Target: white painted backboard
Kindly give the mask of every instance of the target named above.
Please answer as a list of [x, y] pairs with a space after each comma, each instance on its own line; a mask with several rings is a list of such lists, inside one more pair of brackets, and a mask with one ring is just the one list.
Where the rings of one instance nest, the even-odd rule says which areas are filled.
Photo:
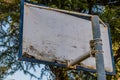
[[[62, 13], [50, 10], [40, 8], [32, 6], [32, 3], [31, 6], [25, 4], [24, 7], [24, 15], [23, 34], [23, 44], [22, 55], [26, 57], [31, 57], [36, 59], [50, 62], [54, 62], [56, 61], [61, 64], [67, 64], [67, 60], [71, 62], [90, 51], [90, 46], [89, 44], [90, 40], [93, 40], [92, 29], [92, 25], [90, 20], [85, 19], [67, 14]], [[102, 42], [103, 42], [104, 59], [105, 63], [104, 61], [106, 71], [111, 72], [113, 71], [113, 68], [111, 55], [110, 44], [109, 40], [108, 27], [106, 27], [101, 24], [100, 25]], [[96, 69], [96, 67], [95, 58], [91, 56], [91, 57], [85, 60], [80, 63], [81, 64], [80, 66], [91, 69]]]

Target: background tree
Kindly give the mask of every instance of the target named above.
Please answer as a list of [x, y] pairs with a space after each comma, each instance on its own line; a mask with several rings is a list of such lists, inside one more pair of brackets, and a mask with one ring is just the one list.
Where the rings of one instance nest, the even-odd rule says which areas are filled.
[[[20, 0], [0, 0], [0, 65], [0, 79], [2, 79], [7, 76], [10, 75], [14, 74], [16, 71], [20, 70], [27, 74], [28, 74], [34, 77], [39, 80], [40, 79], [28, 71], [31, 68], [35, 70], [35, 65], [40, 66], [39, 64], [24, 62], [22, 62], [18, 61], [17, 56], [19, 48], [19, 29], [20, 11]], [[112, 37], [113, 43], [113, 48], [115, 61], [117, 72], [118, 73], [114, 76], [107, 76], [107, 79], [110, 80], [114, 80], [119, 78], [120, 76], [120, 54], [120, 13], [120, 5], [118, 5], [120, 2], [120, 1], [116, 1], [110, 2], [106, 0], [28, 0], [35, 3], [39, 3], [50, 6], [51, 7], [75, 11], [80, 12], [92, 14], [98, 14], [102, 19], [105, 22], [109, 23], [111, 30]], [[54, 79], [59, 80], [96, 80], [96, 74], [91, 73], [82, 71], [69, 70], [66, 68], [62, 68], [54, 66], [47, 66], [47, 64], [43, 70], [43, 73], [47, 71], [52, 71], [51, 75], [53, 75], [53, 74], [57, 77]], [[99, 7], [99, 6], [103, 5], [104, 9]], [[99, 11], [95, 11], [94, 8], [99, 9], [97, 10]], [[99, 10], [100, 8], [101, 10], [100, 12]]]
[[112, 41], [112, 45], [114, 54], [114, 58], [116, 67], [117, 73], [114, 77], [114, 79], [118, 79], [120, 76], [119, 72], [120, 74], [120, 63], [119, 65], [120, 61], [120, 37], [119, 39], [120, 35], [120, 6], [116, 6], [115, 4], [111, 4], [113, 5], [106, 6], [104, 12], [100, 15], [102, 19], [103, 20], [108, 23], [109, 23], [111, 29]]
[[[28, 74], [32, 76], [37, 78], [36, 76], [29, 72], [30, 67], [31, 68], [35, 70], [34, 66], [37, 64], [32, 63], [22, 62], [18, 61], [17, 54], [18, 54], [19, 46], [19, 28], [20, 12], [20, 0], [0, 0], [0, 80], [3, 80], [3, 78], [9, 75], [11, 75], [15, 73], [16, 71], [20, 70], [24, 72], [26, 74]], [[38, 66], [40, 66], [39, 64]]]

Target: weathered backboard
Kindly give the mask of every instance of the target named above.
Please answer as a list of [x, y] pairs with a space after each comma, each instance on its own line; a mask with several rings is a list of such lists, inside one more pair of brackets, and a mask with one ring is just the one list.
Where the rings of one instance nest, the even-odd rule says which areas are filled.
[[[66, 11], [62, 10], [54, 9], [46, 7], [35, 5], [28, 3], [24, 3], [24, 7], [23, 7], [21, 15], [22, 19], [21, 30], [21, 34], [20, 49], [19, 58], [25, 60], [31, 61], [33, 60], [39, 62], [43, 62], [51, 64], [66, 65], [67, 67], [68, 62], [72, 62], [81, 56], [86, 55], [84, 54], [90, 53], [90, 46], [89, 44], [90, 40], [93, 40], [92, 26], [90, 16], [85, 14], [81, 14], [81, 15], [78, 13]], [[108, 27], [101, 23], [100, 26], [102, 42], [103, 42], [104, 60], [105, 69], [106, 71], [111, 73], [114, 72], [113, 60], [111, 47], [111, 43], [109, 33], [109, 27]], [[79, 68], [81, 68], [85, 70], [89, 70], [94, 71], [96, 68], [95, 58], [92, 56], [87, 59], [81, 62], [77, 65], [79, 70]]]

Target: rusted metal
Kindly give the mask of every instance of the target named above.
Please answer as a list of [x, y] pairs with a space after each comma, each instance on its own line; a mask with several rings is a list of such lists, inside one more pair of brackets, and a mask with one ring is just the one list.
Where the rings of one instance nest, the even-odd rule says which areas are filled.
[[[23, 28], [23, 35], [21, 36], [23, 41], [21, 46], [20, 54], [21, 52], [23, 57], [25, 52], [28, 54], [32, 56], [34, 56], [36, 61], [45, 61], [45, 65], [46, 64], [49, 62], [55, 64], [53, 63], [60, 65], [67, 65], [67, 61], [71, 63], [80, 58], [79, 56], [86, 56], [81, 60], [81, 64], [78, 60], [78, 66], [77, 68], [83, 64], [85, 68], [90, 69], [96, 69], [95, 63], [94, 53], [101, 53], [102, 51], [98, 50], [94, 50], [92, 44], [90, 47], [89, 42], [93, 39], [92, 30], [91, 21], [90, 17], [94, 16], [88, 16], [85, 14], [80, 14], [76, 12], [53, 9], [51, 9], [48, 7], [40, 6], [32, 4], [26, 3], [25, 1], [24, 8], [24, 22], [23, 26], [25, 27], [21, 28], [21, 31]], [[108, 29], [107, 31], [108, 27], [106, 27], [102, 24], [100, 24], [100, 28], [102, 32], [101, 32], [104, 44], [103, 46], [105, 54], [104, 60], [105, 58], [105, 68], [111, 72], [113, 71], [111, 60], [111, 53], [109, 48], [107, 47], [111, 46], [109, 44]], [[106, 58], [106, 57], [110, 59], [108, 61]], [[100, 43], [93, 43], [96, 44], [102, 44]], [[108, 65], [106, 64], [111, 63]]]
[[86, 53], [83, 55], [79, 57], [72, 62], [70, 62], [72, 63], [68, 62], [68, 68], [75, 68], [75, 66], [83, 61], [91, 56], [90, 52]]

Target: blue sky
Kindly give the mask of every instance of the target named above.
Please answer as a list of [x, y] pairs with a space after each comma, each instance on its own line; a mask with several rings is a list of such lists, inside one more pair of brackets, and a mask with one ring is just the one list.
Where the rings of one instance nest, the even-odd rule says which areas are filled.
[[30, 80], [30, 76], [28, 75], [26, 75], [22, 72], [21, 71], [17, 71], [14, 75], [10, 76], [9, 76], [4, 80]]
[[[10, 76], [9, 76], [4, 80], [30, 80], [30, 76], [29, 75], [25, 75], [22, 71], [17, 71], [14, 75]], [[38, 71], [37, 69], [35, 73], [33, 70], [30, 70], [32, 73], [38, 76], [40, 76], [40, 68], [38, 68]], [[37, 80], [34, 78], [32, 78], [32, 80]]]
[[[33, 77], [32, 79], [31, 78], [29, 75], [25, 75], [22, 71], [17, 71], [14, 75], [10, 75], [4, 80], [33, 80], [37, 80], [37, 79]], [[40, 77], [41, 71], [41, 70], [44, 66], [43, 64], [40, 69], [39, 67], [35, 66], [36, 68], [36, 72], [32, 69], [28, 70], [37, 76]], [[47, 77], [48, 76], [43, 76], [42, 80], [48, 80]]]

